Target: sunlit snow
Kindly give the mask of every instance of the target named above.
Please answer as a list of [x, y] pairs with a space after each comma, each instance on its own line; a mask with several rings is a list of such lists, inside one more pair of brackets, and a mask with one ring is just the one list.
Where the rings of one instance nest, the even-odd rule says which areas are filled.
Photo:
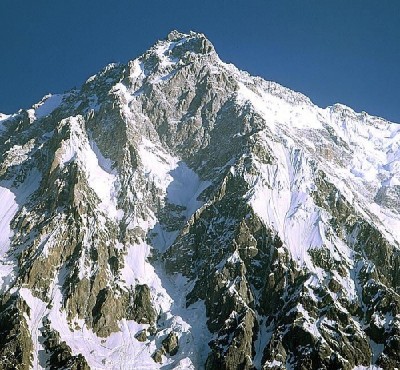
[[63, 99], [64, 95], [60, 94], [57, 94], [53, 95], [49, 94], [42, 99], [42, 102], [35, 106], [35, 115], [37, 119], [39, 119], [47, 116], [53, 112], [61, 103]]

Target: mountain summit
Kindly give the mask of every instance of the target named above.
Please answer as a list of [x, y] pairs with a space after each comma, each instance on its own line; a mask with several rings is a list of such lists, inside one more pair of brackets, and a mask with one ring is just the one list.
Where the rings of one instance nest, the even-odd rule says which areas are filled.
[[392, 369], [400, 364], [400, 212], [400, 126], [338, 104], [324, 109], [315, 106], [306, 96], [249, 74], [221, 61], [209, 40], [203, 34], [172, 32], [140, 57], [125, 64], [110, 64], [78, 88], [59, 95], [48, 95], [31, 108], [0, 119], [0, 369]]

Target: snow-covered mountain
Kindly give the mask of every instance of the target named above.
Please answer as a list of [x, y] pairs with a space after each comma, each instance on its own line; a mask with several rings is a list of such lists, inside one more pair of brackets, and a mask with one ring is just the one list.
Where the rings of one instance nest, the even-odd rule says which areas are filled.
[[88, 80], [81, 88], [59, 95], [48, 95], [31, 109], [0, 117], [0, 369], [392, 369], [400, 364], [400, 252], [400, 126], [338, 104], [322, 110], [301, 94], [251, 75], [221, 61], [209, 40], [199, 33], [182, 34], [174, 31], [141, 56], [127, 64], [112, 64]]

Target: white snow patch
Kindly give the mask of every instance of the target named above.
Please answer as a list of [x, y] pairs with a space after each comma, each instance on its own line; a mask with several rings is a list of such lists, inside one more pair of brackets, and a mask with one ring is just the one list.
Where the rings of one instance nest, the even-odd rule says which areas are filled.
[[131, 62], [129, 62], [130, 72], [129, 76], [130, 76], [131, 81], [134, 81], [140, 78], [144, 78], [145, 76], [144, 68], [143, 63], [138, 59], [136, 59]]
[[326, 242], [322, 210], [315, 205], [311, 195], [313, 188], [313, 176], [307, 159], [300, 149], [293, 147], [286, 148], [282, 143], [273, 143], [273, 150], [277, 163], [271, 165], [259, 163], [255, 158], [253, 162], [256, 169], [256, 175], [247, 176], [247, 181], [251, 187], [249, 201], [254, 210], [266, 225], [277, 231], [280, 237], [290, 252], [294, 260], [300, 265], [306, 265], [311, 271], [315, 270], [308, 252], [309, 248], [321, 248]]
[[372, 362], [376, 362], [383, 351], [384, 349], [384, 344], [379, 344], [370, 339], [370, 345], [372, 353]]
[[46, 368], [46, 364], [42, 361], [45, 357], [44, 355], [46, 351], [43, 345], [39, 339], [41, 336], [40, 328], [43, 328], [42, 319], [47, 310], [46, 303], [37, 298], [33, 296], [30, 290], [26, 288], [21, 288], [19, 292], [21, 296], [25, 301], [28, 305], [30, 309], [30, 314], [25, 316], [31, 336], [33, 344], [33, 369], [37, 370]]
[[343, 277], [335, 271], [334, 274], [336, 280], [341, 284], [343, 288], [343, 292], [345, 292], [346, 296], [349, 301], [356, 301], [358, 300], [358, 296], [356, 286], [354, 280], [349, 276]]
[[[256, 369], [262, 369], [263, 365], [262, 360], [264, 350], [269, 343], [272, 337], [273, 329], [270, 325], [267, 329], [264, 324], [266, 317], [262, 317], [264, 318], [257, 320], [260, 322], [260, 326], [257, 338], [254, 344], [255, 352], [256, 352], [254, 357], [253, 364]], [[278, 361], [274, 361], [272, 362], [267, 362], [265, 365], [275, 366], [273, 365], [279, 366]]]
[[296, 311], [302, 314], [302, 318], [297, 320], [301, 320], [303, 321], [302, 325], [304, 329], [310, 332], [314, 337], [318, 338], [322, 337], [318, 329], [314, 318], [311, 317], [306, 309], [304, 309], [303, 305], [298, 303], [296, 306]]
[[392, 324], [394, 319], [391, 313], [389, 312], [386, 313], [384, 317], [380, 312], [374, 312], [372, 316], [373, 319], [376, 326], [382, 328], [389, 328], [391, 324]]
[[308, 104], [293, 105], [280, 97], [271, 94], [254, 84], [251, 79], [248, 79], [247, 83], [239, 82], [239, 88], [237, 98], [239, 103], [244, 104], [249, 101], [257, 113], [262, 115], [266, 122], [273, 127], [278, 125], [282, 125], [290, 128], [309, 129], [322, 129], [322, 124], [316, 113], [318, 108]]
[[[167, 294], [162, 286], [160, 279], [155, 272], [154, 267], [147, 261], [150, 254], [151, 248], [148, 244], [142, 242], [142, 243], [129, 246], [124, 261], [124, 266], [121, 272], [121, 278], [125, 281], [128, 286], [134, 286], [139, 282], [142, 284], [147, 284], [152, 291], [158, 293], [162, 292], [165, 297]], [[160, 302], [160, 306], [165, 310], [169, 308], [164, 304], [170, 305], [171, 303], [167, 298], [167, 301]]]
[[35, 111], [34, 109], [29, 109], [27, 110], [29, 121], [30, 119], [30, 123], [34, 122], [36, 120]]
[[13, 263], [7, 260], [7, 252], [9, 251], [11, 240], [13, 233], [10, 223], [18, 210], [18, 205], [16, 201], [14, 193], [9, 189], [0, 186], [0, 257], [0, 293], [6, 290], [9, 286], [11, 278], [10, 278], [13, 268]]
[[56, 95], [49, 94], [44, 97], [41, 102], [37, 104], [34, 106], [35, 110], [35, 115], [37, 119], [39, 119], [47, 116], [51, 114], [55, 109], [59, 107], [62, 102], [64, 95], [62, 94], [54, 94]]
[[157, 187], [165, 191], [173, 179], [170, 172], [178, 166], [179, 159], [173, 157], [147, 139], [143, 138], [138, 150], [144, 170], [145, 177], [154, 182]]
[[86, 166], [88, 177], [88, 182], [92, 189], [94, 190], [101, 200], [99, 207], [108, 216], [117, 220], [121, 220], [124, 214], [122, 210], [118, 209], [117, 202], [119, 187], [116, 174], [111, 168], [111, 161], [104, 158], [94, 142], [92, 140], [90, 150], [86, 150], [85, 157], [85, 162], [83, 162]]
[[227, 259], [227, 263], [228, 262], [232, 264], [235, 264], [242, 261], [237, 250], [235, 250], [233, 254]]
[[188, 280], [180, 274], [172, 275], [167, 275], [161, 265], [155, 268], [158, 275], [161, 279], [165, 288], [172, 300], [172, 304], [169, 311], [161, 318], [165, 320], [166, 327], [171, 327], [177, 332], [180, 337], [179, 344], [180, 350], [176, 356], [180, 356], [174, 361], [170, 359], [171, 366], [166, 368], [171, 369], [175, 369], [175, 363], [184, 360], [180, 365], [186, 364], [188, 369], [199, 369], [203, 367], [207, 358], [210, 349], [208, 345], [212, 338], [212, 334], [210, 333], [206, 324], [207, 320], [204, 301], [200, 300], [186, 308], [186, 296], [193, 286], [193, 282], [188, 282]]
[[267, 361], [264, 366], [275, 367], [282, 366], [283, 364], [282, 362], [274, 359], [275, 360], [269, 361]]
[[197, 200], [198, 196], [212, 183], [208, 181], [201, 181], [197, 174], [192, 170], [182, 161], [175, 162], [176, 167], [169, 171], [169, 174], [172, 178], [172, 180], [167, 188], [167, 198], [170, 203], [180, 205], [186, 207], [186, 217], [188, 218], [199, 208], [203, 205], [203, 202]]
[[0, 123], [3, 121], [7, 120], [10, 116], [11, 118], [11, 115], [0, 113]]
[[10, 189], [0, 186], [0, 205], [1, 203], [0, 212], [0, 258], [2, 258], [8, 250], [10, 245], [10, 240], [13, 235], [10, 224], [18, 209], [18, 205], [16, 202], [14, 193]]
[[[182, 213], [187, 221], [204, 203], [197, 200], [199, 196], [211, 183], [208, 181], [202, 181], [197, 174], [178, 158], [172, 156], [147, 139], [143, 138], [142, 143], [139, 147], [139, 153], [143, 167], [144, 175], [147, 179], [155, 184], [161, 191], [168, 203], [182, 206], [186, 208]], [[177, 234], [174, 232], [167, 232], [158, 224], [155, 223], [151, 226], [154, 227], [153, 232], [157, 234], [153, 241], [156, 247], [163, 251], [171, 245]]]
[[400, 217], [394, 214], [380, 206], [375, 203], [368, 203], [370, 204], [365, 204], [366, 208], [370, 211], [382, 221], [382, 225], [377, 226], [383, 233], [387, 240], [394, 243], [395, 239], [400, 244]]

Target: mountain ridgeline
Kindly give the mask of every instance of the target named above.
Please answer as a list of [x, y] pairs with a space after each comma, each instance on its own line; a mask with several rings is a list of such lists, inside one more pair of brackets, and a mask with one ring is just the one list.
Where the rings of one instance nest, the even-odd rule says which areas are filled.
[[392, 369], [400, 365], [400, 126], [338, 104], [324, 109], [315, 106], [306, 96], [249, 74], [221, 61], [209, 40], [199, 33], [182, 34], [174, 31], [140, 57], [125, 64], [110, 64], [78, 88], [59, 95], [48, 95], [30, 109], [0, 117], [0, 369], [380, 369]]

